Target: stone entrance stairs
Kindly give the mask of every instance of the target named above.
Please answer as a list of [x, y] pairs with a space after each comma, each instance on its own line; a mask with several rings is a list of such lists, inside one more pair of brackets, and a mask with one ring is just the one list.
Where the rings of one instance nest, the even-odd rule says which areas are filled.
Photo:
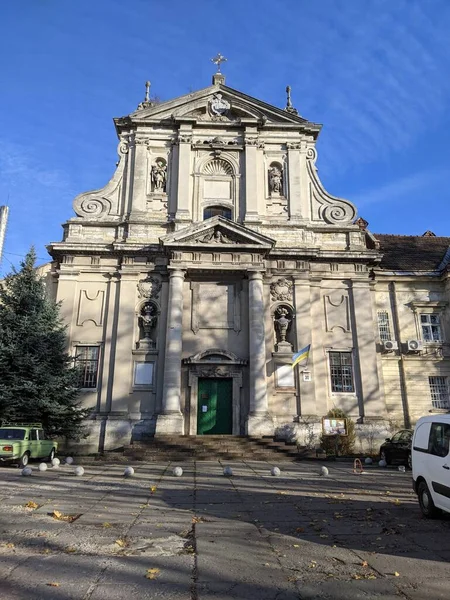
[[271, 437], [251, 438], [244, 436], [218, 435], [210, 436], [163, 436], [133, 443], [124, 448], [124, 457], [132, 460], [153, 461], [213, 460], [262, 460], [272, 462], [278, 462], [282, 460], [294, 460], [299, 456], [296, 444], [288, 444], [282, 441], [274, 441]]

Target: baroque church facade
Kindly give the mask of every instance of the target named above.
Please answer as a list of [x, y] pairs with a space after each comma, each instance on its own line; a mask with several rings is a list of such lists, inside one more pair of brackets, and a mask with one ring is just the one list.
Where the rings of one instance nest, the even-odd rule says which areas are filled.
[[[391, 420], [408, 426], [425, 411], [447, 409], [450, 364], [445, 344], [448, 315], [448, 238], [373, 235], [350, 201], [332, 196], [322, 186], [316, 169], [316, 142], [322, 126], [301, 117], [288, 99], [286, 109], [277, 108], [226, 86], [224, 76], [217, 72], [210, 87], [173, 100], [154, 104], [147, 95], [134, 113], [114, 121], [119, 140], [117, 170], [105, 188], [81, 194], [73, 201], [75, 215], [63, 225], [63, 240], [47, 247], [52, 258], [51, 288], [68, 326], [69, 349], [80, 372], [83, 403], [92, 408], [85, 448], [91, 451], [112, 449], [147, 436], [224, 434], [302, 438], [307, 430], [320, 433], [321, 419], [333, 407], [341, 408], [356, 422], [362, 437], [374, 426], [382, 438]], [[310, 345], [308, 362], [292, 368], [292, 354]]]

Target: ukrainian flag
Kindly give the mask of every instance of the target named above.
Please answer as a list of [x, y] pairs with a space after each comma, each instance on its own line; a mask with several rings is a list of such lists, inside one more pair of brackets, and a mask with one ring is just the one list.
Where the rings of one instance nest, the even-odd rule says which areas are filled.
[[293, 355], [292, 360], [292, 368], [293, 368], [299, 363], [304, 360], [308, 358], [310, 350], [311, 344], [309, 344], [298, 352]]

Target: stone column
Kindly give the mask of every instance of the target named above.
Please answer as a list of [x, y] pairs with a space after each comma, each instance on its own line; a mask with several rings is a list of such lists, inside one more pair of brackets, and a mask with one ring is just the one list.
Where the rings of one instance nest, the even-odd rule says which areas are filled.
[[354, 318], [355, 325], [354, 329], [355, 347], [357, 354], [355, 368], [359, 367], [361, 389], [360, 410], [362, 416], [371, 417], [386, 417], [386, 405], [380, 396], [380, 390], [378, 377], [377, 360], [374, 341], [374, 332], [373, 299], [371, 295], [370, 283], [366, 281], [352, 281], [352, 290]]
[[266, 375], [266, 352], [264, 318], [265, 313], [262, 277], [262, 272], [249, 272], [248, 276], [249, 282], [248, 296], [249, 300], [249, 397], [249, 413], [246, 427], [248, 436], [256, 436], [273, 435], [274, 431], [273, 421], [268, 412], [267, 386]]
[[167, 322], [164, 366], [162, 410], [157, 419], [155, 435], [174, 434], [184, 434], [184, 420], [181, 410], [180, 400], [181, 396], [181, 373], [183, 294], [184, 270], [174, 269], [170, 273], [168, 302], [167, 307]]

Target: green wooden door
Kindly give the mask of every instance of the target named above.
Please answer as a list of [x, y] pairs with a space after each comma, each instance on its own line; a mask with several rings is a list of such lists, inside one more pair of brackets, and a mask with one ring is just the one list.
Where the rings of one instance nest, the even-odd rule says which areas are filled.
[[232, 434], [232, 379], [218, 379], [200, 378], [198, 381], [198, 406], [197, 433], [200, 435], [227, 434]]

